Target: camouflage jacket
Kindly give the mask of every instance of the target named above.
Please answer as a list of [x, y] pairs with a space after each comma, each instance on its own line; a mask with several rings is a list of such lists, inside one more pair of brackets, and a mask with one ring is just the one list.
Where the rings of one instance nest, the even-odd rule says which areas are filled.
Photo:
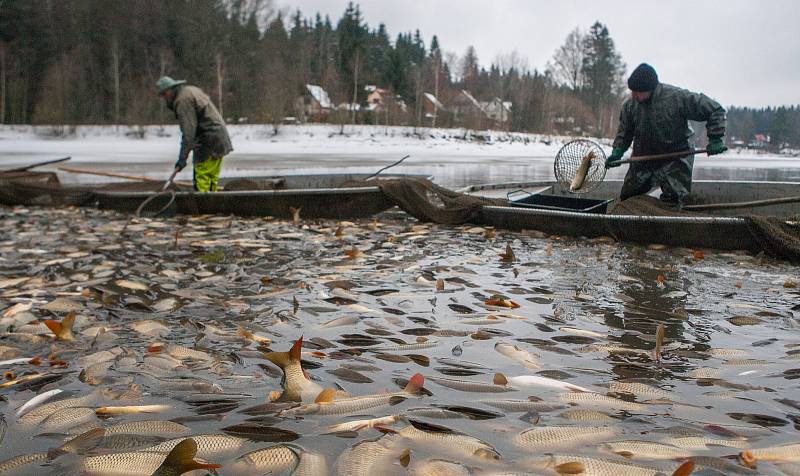
[[179, 159], [186, 160], [190, 151], [195, 150], [193, 161], [202, 162], [211, 157], [223, 157], [233, 150], [230, 138], [223, 119], [218, 111], [209, 98], [201, 89], [194, 86], [186, 85], [179, 86], [174, 101], [167, 106], [173, 111], [179, 123], [182, 134], [182, 139]]
[[726, 111], [720, 104], [703, 94], [693, 92], [666, 84], [659, 84], [647, 101], [640, 103], [630, 98], [624, 102], [620, 115], [618, 132], [612, 147], [625, 150], [633, 143], [633, 156], [675, 152], [690, 148], [689, 139], [695, 134], [687, 120], [706, 122], [707, 134], [709, 138], [724, 137], [726, 128]]

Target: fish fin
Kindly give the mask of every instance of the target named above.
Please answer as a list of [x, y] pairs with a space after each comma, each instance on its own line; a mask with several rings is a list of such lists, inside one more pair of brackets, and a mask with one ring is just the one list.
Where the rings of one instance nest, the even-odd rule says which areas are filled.
[[411, 457], [411, 451], [409, 448], [405, 448], [399, 456], [398, 459], [401, 465], [405, 468], [409, 465]]
[[493, 383], [496, 385], [504, 385], [502, 386], [508, 385], [508, 380], [504, 374], [499, 372], [494, 374]]
[[315, 403], [328, 403], [333, 401], [334, 399], [335, 390], [332, 388], [326, 388], [320, 392], [315, 399]]
[[555, 466], [556, 472], [560, 475], [564, 475], [581, 474], [585, 472], [585, 464], [578, 462], [567, 462]]
[[153, 344], [148, 347], [147, 350], [148, 353], [158, 353], [162, 352], [164, 348], [164, 344]]
[[197, 445], [193, 438], [187, 438], [179, 443], [171, 450], [162, 464], [155, 474], [162, 474], [158, 471], [162, 468], [168, 468], [176, 470], [178, 475], [186, 472], [198, 469], [212, 469], [221, 468], [221, 465], [202, 463], [194, 460], [197, 450]]
[[45, 320], [44, 323], [53, 333], [57, 340], [73, 340], [72, 332], [72, 328], [74, 324], [76, 314], [73, 310], [60, 322], [52, 320]]
[[105, 429], [101, 428], [95, 428], [71, 439], [57, 448], [48, 450], [48, 459], [55, 459], [56, 457], [66, 453], [81, 453], [94, 448], [101, 442], [105, 435]]
[[393, 406], [398, 404], [401, 403], [406, 400], [406, 397], [398, 395], [395, 395], [389, 398], [389, 405]]
[[373, 428], [378, 431], [384, 434], [394, 434], [398, 433], [398, 431], [394, 429], [381, 425], [374, 425]]
[[631, 452], [629, 451], [620, 451], [615, 453], [620, 456], [621, 456], [626, 459], [630, 459], [635, 455]]
[[689, 476], [694, 470], [695, 464], [693, 460], [689, 459], [681, 464], [672, 474], [672, 476]]
[[287, 366], [290, 361], [290, 357], [288, 352], [271, 352], [267, 353], [263, 353], [263, 357], [279, 367], [279, 368], [283, 369]]
[[76, 313], [77, 312], [73, 311], [68, 313], [66, 317], [62, 320], [62, 328], [63, 328], [71, 332], [74, 325], [74, 322], [76, 317]]
[[44, 321], [44, 323], [53, 333], [57, 338], [60, 335], [62, 327], [61, 323], [57, 321], [48, 319]]
[[303, 339], [302, 334], [299, 339], [295, 342], [291, 348], [288, 353], [290, 360], [295, 361], [300, 361], [301, 357], [301, 351]]
[[660, 323], [657, 328], [655, 337], [655, 341], [654, 356], [655, 360], [659, 361], [661, 360], [661, 356], [665, 331], [664, 324]]
[[414, 394], [418, 392], [423, 387], [424, 383], [424, 378], [422, 374], [416, 372], [409, 380], [403, 391], [407, 393]]

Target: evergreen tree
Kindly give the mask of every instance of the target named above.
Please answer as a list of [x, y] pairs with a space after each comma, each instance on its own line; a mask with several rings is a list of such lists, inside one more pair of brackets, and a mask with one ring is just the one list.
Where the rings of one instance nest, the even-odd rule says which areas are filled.
[[625, 65], [615, 48], [614, 43], [606, 26], [599, 22], [594, 23], [584, 39], [584, 52], [583, 63], [581, 72], [584, 80], [584, 96], [597, 118], [597, 131], [602, 133], [610, 128], [610, 106], [619, 100], [620, 94], [624, 90], [622, 79], [625, 72]]

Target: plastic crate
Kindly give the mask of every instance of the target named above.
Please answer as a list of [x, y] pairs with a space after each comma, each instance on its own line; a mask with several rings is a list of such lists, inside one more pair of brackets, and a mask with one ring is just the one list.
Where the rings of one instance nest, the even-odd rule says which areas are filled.
[[543, 194], [532, 194], [523, 198], [510, 201], [511, 205], [517, 207], [554, 210], [602, 214], [606, 213], [609, 204], [614, 199], [595, 199], [564, 196]]

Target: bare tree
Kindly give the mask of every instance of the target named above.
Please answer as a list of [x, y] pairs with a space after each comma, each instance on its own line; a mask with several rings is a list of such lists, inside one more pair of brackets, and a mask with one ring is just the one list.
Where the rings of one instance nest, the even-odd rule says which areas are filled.
[[499, 68], [501, 72], [506, 73], [513, 70], [519, 74], [523, 74], [529, 72], [529, 64], [527, 58], [522, 57], [516, 49], [511, 52], [506, 54], [499, 54], [495, 57], [494, 64]]
[[583, 66], [585, 55], [585, 46], [584, 44], [585, 34], [577, 27], [567, 35], [564, 43], [556, 50], [551, 61], [547, 63], [547, 68], [551, 73], [557, 84], [565, 85], [574, 91], [578, 91], [584, 86]]

